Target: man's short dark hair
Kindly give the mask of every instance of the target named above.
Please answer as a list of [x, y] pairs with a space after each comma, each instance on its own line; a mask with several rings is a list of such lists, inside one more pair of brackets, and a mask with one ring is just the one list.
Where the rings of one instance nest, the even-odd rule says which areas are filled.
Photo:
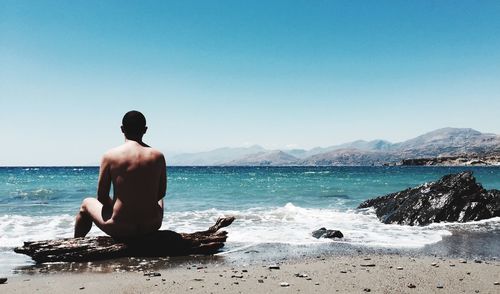
[[122, 121], [123, 130], [126, 135], [133, 135], [140, 136], [144, 134], [146, 126], [146, 121], [145, 117], [141, 112], [134, 110], [133, 110], [126, 113], [123, 118]]

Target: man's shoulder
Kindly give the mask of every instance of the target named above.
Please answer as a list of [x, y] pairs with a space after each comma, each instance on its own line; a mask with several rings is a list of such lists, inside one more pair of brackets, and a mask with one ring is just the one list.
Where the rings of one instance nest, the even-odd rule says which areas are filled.
[[160, 150], [150, 147], [148, 151], [149, 151], [151, 155], [152, 155], [156, 158], [160, 159], [164, 159], [164, 155]]
[[125, 144], [113, 148], [107, 151], [103, 155], [103, 160], [108, 161], [113, 161], [114, 159], [119, 160], [128, 157], [132, 153], [139, 152], [145, 155], [147, 154], [155, 159], [159, 161], [164, 161], [164, 156], [162, 152], [154, 148], [148, 146], [148, 147], [136, 149]]
[[103, 154], [103, 158], [110, 158], [116, 156], [118, 154], [122, 153], [124, 150], [124, 146], [122, 145], [115, 147], [108, 150]]
[[105, 163], [111, 163], [119, 161], [126, 156], [127, 151], [124, 145], [120, 145], [120, 146], [115, 147], [108, 150], [102, 155], [102, 162]]

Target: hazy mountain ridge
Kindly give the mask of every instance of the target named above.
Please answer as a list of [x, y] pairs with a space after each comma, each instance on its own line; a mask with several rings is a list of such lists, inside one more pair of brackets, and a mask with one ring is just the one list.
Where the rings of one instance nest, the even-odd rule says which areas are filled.
[[484, 133], [471, 129], [444, 128], [436, 130], [406, 141], [400, 143], [394, 144], [394, 150], [398, 150], [402, 153], [403, 157], [426, 157], [449, 156], [472, 153], [476, 153], [483, 154], [500, 151], [500, 135]]
[[400, 158], [391, 152], [374, 151], [354, 149], [337, 149], [335, 150], [311, 156], [299, 162], [298, 165], [303, 165], [307, 166], [311, 165], [316, 166], [356, 166], [379, 165], [399, 159]]
[[386, 163], [399, 161], [404, 159], [428, 157], [453, 156], [468, 154], [483, 155], [500, 154], [500, 135], [484, 133], [468, 128], [441, 128], [399, 143], [394, 143], [384, 140], [374, 140], [370, 141], [358, 140], [352, 142], [326, 147], [316, 147], [309, 150], [300, 149], [282, 150], [269, 150], [257, 145], [249, 147], [231, 148], [220, 148], [207, 152], [182, 154], [175, 156], [168, 160], [169, 165], [222, 165], [245, 166], [275, 166], [298, 165], [310, 166], [325, 165], [329, 166], [348, 165], [356, 166], [365, 165], [382, 165]]
[[271, 165], [275, 166], [290, 165], [295, 163], [300, 159], [280, 150], [275, 150], [273, 151], [266, 151], [248, 155], [240, 159], [229, 162], [223, 165], [238, 166], [262, 166]]
[[196, 153], [187, 153], [176, 155], [171, 158], [167, 159], [169, 165], [199, 166], [224, 165], [222, 164], [240, 159], [248, 155], [266, 151], [267, 150], [258, 145], [254, 145], [249, 147], [239, 147], [235, 148], [225, 147], [216, 149], [211, 151]]

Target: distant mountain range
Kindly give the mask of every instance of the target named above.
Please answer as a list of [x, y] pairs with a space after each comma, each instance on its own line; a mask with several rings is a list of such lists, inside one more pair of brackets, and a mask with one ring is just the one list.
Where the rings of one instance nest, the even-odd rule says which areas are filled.
[[269, 150], [257, 145], [249, 147], [232, 148], [226, 147], [206, 152], [181, 154], [173, 156], [167, 160], [168, 165], [199, 166], [288, 166], [292, 165], [307, 166], [357, 166], [380, 165], [400, 161], [404, 159], [430, 157], [454, 156], [471, 154], [476, 155], [483, 155], [500, 154], [500, 135], [484, 133], [468, 128], [442, 128], [403, 142], [394, 143], [384, 140], [378, 140], [368, 141], [360, 140], [324, 148], [318, 147], [307, 150], [302, 149], [282, 150]]

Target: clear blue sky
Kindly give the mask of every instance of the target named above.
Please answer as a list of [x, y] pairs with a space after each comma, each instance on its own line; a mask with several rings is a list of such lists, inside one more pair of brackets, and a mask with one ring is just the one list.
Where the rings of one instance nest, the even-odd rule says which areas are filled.
[[328, 146], [358, 139], [383, 139], [401, 141], [440, 127], [471, 127], [484, 132], [500, 133], [500, 1], [171, 1], [0, 1], [0, 130], [2, 135], [0, 165], [50, 165], [95, 164], [105, 150], [123, 141], [119, 128], [122, 115], [130, 109], [138, 109], [146, 115], [150, 129], [145, 140], [168, 155], [175, 152], [208, 150], [216, 147], [260, 144], [269, 148]]

